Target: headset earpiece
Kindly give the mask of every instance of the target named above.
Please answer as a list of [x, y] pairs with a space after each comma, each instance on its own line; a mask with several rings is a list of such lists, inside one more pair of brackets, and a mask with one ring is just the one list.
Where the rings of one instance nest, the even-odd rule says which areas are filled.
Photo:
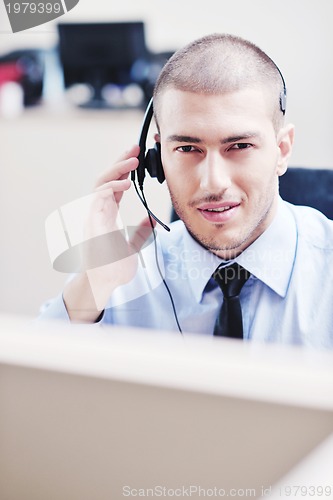
[[131, 173], [131, 178], [134, 183], [135, 179], [135, 172], [136, 172], [138, 183], [141, 189], [143, 188], [144, 179], [147, 171], [152, 178], [157, 178], [161, 184], [165, 179], [161, 158], [160, 144], [155, 142], [155, 146], [146, 152], [146, 144], [149, 128], [153, 115], [153, 102], [152, 98], [147, 107], [144, 118], [139, 140], [140, 152], [139, 157], [138, 155], [139, 164], [137, 169]]
[[158, 182], [163, 184], [165, 177], [161, 159], [161, 148], [160, 143], [155, 143], [154, 147], [148, 150], [144, 160], [144, 167], [149, 173], [152, 178], [157, 178]]

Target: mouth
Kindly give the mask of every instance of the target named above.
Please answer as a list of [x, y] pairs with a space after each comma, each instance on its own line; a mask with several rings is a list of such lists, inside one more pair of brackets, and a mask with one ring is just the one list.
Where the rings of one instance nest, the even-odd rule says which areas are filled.
[[223, 212], [228, 210], [233, 207], [229, 206], [225, 206], [227, 207], [222, 207], [206, 209], [205, 210], [209, 212]]
[[204, 219], [214, 223], [224, 223], [228, 221], [235, 216], [240, 206], [240, 203], [234, 202], [222, 202], [224, 203], [204, 204], [198, 207], [197, 208], [199, 212], [203, 217]]

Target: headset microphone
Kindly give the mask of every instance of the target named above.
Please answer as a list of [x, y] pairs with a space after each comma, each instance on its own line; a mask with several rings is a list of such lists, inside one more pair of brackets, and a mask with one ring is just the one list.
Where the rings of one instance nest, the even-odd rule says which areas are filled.
[[[156, 178], [160, 183], [164, 183], [165, 178], [161, 158], [160, 143], [155, 143], [154, 148], [149, 149], [146, 152], [146, 144], [149, 127], [153, 116], [153, 101], [151, 98], [146, 110], [140, 134], [139, 141], [140, 152], [138, 158], [139, 164], [136, 170], [131, 172], [131, 179], [140, 200], [143, 204], [146, 210], [151, 217], [166, 230], [170, 232], [170, 228], [159, 219], [149, 208], [143, 192], [143, 187], [146, 170], [147, 170], [151, 177]], [[136, 183], [136, 176], [141, 193], [139, 193]]]
[[147, 202], [144, 196], [143, 190], [140, 186], [141, 192], [141, 194], [139, 193], [135, 180], [133, 181], [136, 192], [140, 200], [144, 206], [149, 215], [159, 224], [167, 231], [170, 232], [170, 228], [157, 217], [149, 208], [147, 204]]

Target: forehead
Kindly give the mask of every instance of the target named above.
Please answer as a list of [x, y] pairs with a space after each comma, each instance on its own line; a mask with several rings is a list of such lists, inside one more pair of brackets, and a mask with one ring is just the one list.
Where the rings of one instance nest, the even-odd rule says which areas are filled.
[[230, 128], [238, 129], [244, 127], [248, 129], [252, 127], [257, 129], [264, 128], [273, 128], [271, 99], [267, 89], [260, 87], [242, 89], [238, 91], [215, 95], [201, 94], [173, 89], [166, 90], [159, 98], [157, 109], [157, 119], [161, 134], [180, 133], [191, 130], [209, 133], [214, 130], [230, 132]]

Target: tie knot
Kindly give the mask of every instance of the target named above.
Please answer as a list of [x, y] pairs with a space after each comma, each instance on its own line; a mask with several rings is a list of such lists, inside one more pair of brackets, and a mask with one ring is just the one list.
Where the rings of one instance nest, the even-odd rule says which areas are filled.
[[218, 267], [214, 273], [213, 272], [213, 277], [221, 289], [225, 298], [237, 297], [240, 293], [243, 286], [247, 280], [250, 276], [249, 272], [237, 263], [233, 263], [232, 265], [224, 267]]

